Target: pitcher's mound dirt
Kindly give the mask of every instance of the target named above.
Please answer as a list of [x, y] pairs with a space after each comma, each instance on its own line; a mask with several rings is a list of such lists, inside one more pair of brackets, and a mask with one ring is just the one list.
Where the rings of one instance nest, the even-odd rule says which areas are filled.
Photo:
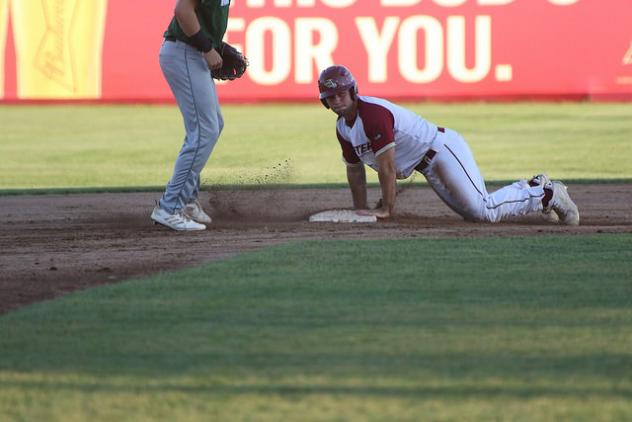
[[[351, 203], [349, 189], [270, 189], [206, 192], [200, 199], [214, 219], [208, 230], [194, 233], [179, 233], [151, 224], [149, 216], [159, 193], [90, 194], [23, 196], [0, 196], [0, 314], [33, 302], [49, 299], [74, 290], [221, 259], [246, 251], [284, 242], [309, 239], [361, 239], [404, 238], [430, 236], [463, 237], [525, 235], [615, 233], [632, 232], [632, 184], [572, 185], [568, 190], [579, 206], [582, 222], [580, 227], [567, 227], [548, 224], [536, 217], [497, 224], [466, 223], [445, 206], [428, 187], [410, 187], [400, 195], [397, 205], [398, 216], [388, 221], [375, 224], [349, 224], [307, 223], [307, 217], [317, 211], [336, 208], [348, 208]], [[368, 194], [372, 204], [379, 198], [379, 190], [371, 189]]]

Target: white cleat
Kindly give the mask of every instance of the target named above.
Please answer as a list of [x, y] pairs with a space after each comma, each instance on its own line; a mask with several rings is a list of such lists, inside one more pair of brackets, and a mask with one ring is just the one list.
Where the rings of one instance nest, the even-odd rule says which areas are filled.
[[[560, 219], [557, 213], [550, 207], [549, 207], [542, 210], [542, 216], [543, 220], [549, 223], [556, 224], [560, 222]], [[539, 174], [532, 177], [528, 182], [529, 186], [544, 186], [548, 183], [550, 183], [549, 177], [545, 174]]]
[[553, 224], [557, 224], [561, 221], [557, 213], [552, 209], [544, 209], [542, 212], [542, 218], [545, 222]]
[[548, 205], [547, 210], [553, 210], [559, 217], [561, 224], [568, 225], [579, 225], [580, 218], [578, 208], [569, 195], [567, 191], [567, 187], [559, 181], [548, 182], [544, 189], [552, 189], [552, 197]]
[[207, 226], [198, 223], [185, 216], [182, 211], [177, 211], [173, 214], [171, 214], [157, 206], [152, 210], [151, 218], [155, 224], [160, 224], [177, 231], [196, 231], [205, 230]]
[[183, 212], [185, 216], [194, 221], [200, 223], [205, 223], [207, 224], [212, 222], [211, 217], [205, 213], [201, 205], [197, 199], [190, 203], [185, 206]]
[[550, 181], [549, 177], [545, 174], [540, 174], [533, 176], [528, 182], [529, 185], [533, 187], [534, 186], [543, 186], [550, 182]]

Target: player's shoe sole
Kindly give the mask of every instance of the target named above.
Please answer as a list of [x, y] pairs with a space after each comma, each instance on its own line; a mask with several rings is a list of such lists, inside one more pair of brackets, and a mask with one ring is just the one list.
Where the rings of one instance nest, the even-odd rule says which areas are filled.
[[[556, 224], [560, 222], [560, 219], [557, 213], [550, 207], [543, 209], [542, 214], [542, 219], [549, 223]], [[539, 174], [532, 177], [528, 182], [529, 186], [533, 187], [536, 186], [545, 186], [551, 182], [549, 178], [546, 174]]]
[[560, 181], [548, 182], [544, 189], [552, 189], [552, 197], [548, 205], [547, 210], [554, 210], [559, 217], [561, 224], [575, 226], [579, 225], [580, 219], [578, 207], [572, 200], [567, 191], [567, 187]]

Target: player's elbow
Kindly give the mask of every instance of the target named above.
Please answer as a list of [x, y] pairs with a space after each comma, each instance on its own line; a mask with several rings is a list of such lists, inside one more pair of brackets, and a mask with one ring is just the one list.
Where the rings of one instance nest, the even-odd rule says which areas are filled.
[[364, 166], [360, 165], [361, 166], [347, 166], [347, 178], [350, 184], [366, 183], [366, 175], [365, 171]]
[[364, 166], [360, 163], [356, 164], [347, 164], [346, 171], [347, 169], [347, 174], [352, 174], [352, 175], [365, 173]]
[[383, 160], [385, 161], [379, 163], [379, 168], [378, 173], [382, 176], [387, 178], [391, 178], [395, 179], [397, 174], [397, 172], [395, 164], [393, 160]]

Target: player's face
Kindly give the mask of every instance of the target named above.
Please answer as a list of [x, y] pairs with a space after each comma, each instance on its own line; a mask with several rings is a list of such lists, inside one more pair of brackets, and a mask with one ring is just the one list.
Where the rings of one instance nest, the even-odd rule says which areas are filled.
[[354, 102], [350, 94], [349, 90], [345, 90], [326, 98], [327, 103], [332, 110], [337, 114], [341, 116], [346, 116], [354, 111]]

